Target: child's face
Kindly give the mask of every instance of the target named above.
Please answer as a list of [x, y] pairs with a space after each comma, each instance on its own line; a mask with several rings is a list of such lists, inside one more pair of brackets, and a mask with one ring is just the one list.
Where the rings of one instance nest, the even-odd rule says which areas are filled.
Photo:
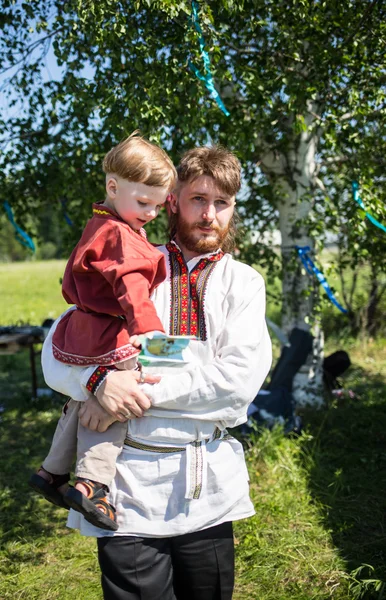
[[105, 204], [111, 208], [134, 230], [138, 230], [156, 217], [162, 204], [164, 204], [169, 191], [167, 188], [155, 187], [126, 180], [114, 175], [107, 175], [106, 186], [107, 198]]

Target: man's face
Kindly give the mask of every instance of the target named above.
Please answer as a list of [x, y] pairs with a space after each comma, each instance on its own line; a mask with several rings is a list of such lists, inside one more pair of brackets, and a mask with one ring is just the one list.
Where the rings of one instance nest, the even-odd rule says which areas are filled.
[[201, 254], [217, 250], [227, 235], [235, 204], [235, 196], [229, 196], [219, 189], [212, 177], [204, 175], [191, 182], [181, 184], [177, 195], [172, 196], [170, 208], [177, 218], [177, 230], [176, 239], [181, 247], [197, 254]]

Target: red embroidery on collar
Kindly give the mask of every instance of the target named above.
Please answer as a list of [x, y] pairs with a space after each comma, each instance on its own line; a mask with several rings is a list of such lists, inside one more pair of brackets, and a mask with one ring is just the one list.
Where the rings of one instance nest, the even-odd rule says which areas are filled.
[[205, 318], [205, 299], [207, 286], [210, 276], [219, 260], [223, 257], [224, 253], [220, 251], [210, 256], [201, 258], [190, 273], [180, 249], [173, 243], [166, 244], [169, 253], [171, 291], [170, 314], [170, 335], [193, 335], [204, 341], [207, 337]]
[[[175, 242], [171, 241], [166, 244], [166, 248], [170, 253], [174, 253], [178, 255], [178, 261], [185, 263], [185, 260], [181, 251]], [[219, 261], [224, 256], [224, 252], [220, 249], [214, 253], [208, 256], [203, 257], [200, 261], [204, 260], [213, 262], [214, 261]]]

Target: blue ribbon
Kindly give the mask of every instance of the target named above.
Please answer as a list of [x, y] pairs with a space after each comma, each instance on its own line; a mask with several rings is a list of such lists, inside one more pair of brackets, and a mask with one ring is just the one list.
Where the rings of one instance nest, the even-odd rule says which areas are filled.
[[372, 223], [383, 231], [386, 232], [386, 227], [374, 218], [371, 214], [367, 212], [363, 202], [359, 195], [359, 185], [356, 181], [352, 181], [352, 186], [353, 198], [364, 211], [366, 216]]
[[65, 209], [65, 208], [67, 201], [64, 199], [59, 199], [60, 204], [61, 203], [63, 210], [63, 214], [64, 218], [68, 225], [72, 227], [73, 225], [73, 223], [71, 219], [67, 213]]
[[35, 247], [34, 243], [29, 235], [18, 226], [14, 219], [13, 212], [8, 202], [4, 200], [3, 204], [9, 220], [16, 232], [16, 236], [19, 242], [26, 247], [30, 248], [35, 253]]
[[338, 302], [329, 286], [325, 277], [322, 272], [318, 269], [308, 254], [312, 249], [308, 246], [295, 246], [299, 256], [306, 270], [309, 275], [315, 275], [332, 303], [342, 312], [346, 314], [348, 311]]
[[227, 117], [230, 113], [226, 108], [222, 101], [220, 96], [214, 85], [213, 77], [211, 72], [211, 68], [209, 55], [205, 48], [205, 42], [199, 21], [198, 14], [198, 3], [194, 1], [192, 3], [192, 20], [195, 28], [199, 35], [199, 42], [201, 54], [204, 63], [205, 75], [202, 75], [198, 68], [194, 66], [190, 60], [188, 63], [190, 69], [191, 69], [198, 79], [204, 82], [206, 87], [210, 93], [211, 98], [215, 100], [219, 107]]
[[73, 225], [73, 223], [69, 216], [68, 216], [66, 212], [64, 212], [64, 217], [68, 225], [72, 227]]

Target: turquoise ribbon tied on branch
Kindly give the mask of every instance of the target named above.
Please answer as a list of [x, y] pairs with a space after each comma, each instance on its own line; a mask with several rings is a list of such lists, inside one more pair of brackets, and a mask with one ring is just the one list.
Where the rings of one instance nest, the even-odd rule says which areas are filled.
[[319, 282], [322, 286], [327, 295], [330, 300], [341, 312], [346, 314], [348, 311], [338, 302], [333, 293], [325, 277], [322, 272], [318, 269], [310, 257], [308, 253], [311, 252], [311, 248], [308, 246], [295, 246], [301, 261], [306, 270], [309, 275], [315, 275]]
[[364, 211], [367, 218], [377, 227], [383, 231], [386, 232], [386, 227], [374, 218], [371, 214], [367, 212], [363, 202], [359, 195], [359, 185], [356, 181], [352, 181], [352, 189], [353, 197], [354, 201], [358, 203], [358, 204]]
[[15, 221], [12, 210], [8, 202], [4, 201], [3, 205], [7, 215], [10, 222], [14, 228], [16, 233], [16, 237], [21, 244], [26, 247], [32, 250], [32, 252], [35, 252], [35, 246], [33, 241], [29, 235], [24, 231], [21, 228]]
[[211, 72], [211, 68], [209, 55], [205, 48], [205, 42], [199, 21], [198, 12], [198, 4], [194, 0], [192, 3], [192, 21], [196, 30], [199, 35], [199, 42], [201, 54], [204, 63], [205, 75], [201, 74], [198, 68], [190, 61], [188, 63], [190, 68], [199, 80], [203, 81], [211, 96], [216, 102], [225, 115], [229, 117], [230, 113], [226, 108], [222, 101], [220, 96], [214, 85], [213, 77]]

